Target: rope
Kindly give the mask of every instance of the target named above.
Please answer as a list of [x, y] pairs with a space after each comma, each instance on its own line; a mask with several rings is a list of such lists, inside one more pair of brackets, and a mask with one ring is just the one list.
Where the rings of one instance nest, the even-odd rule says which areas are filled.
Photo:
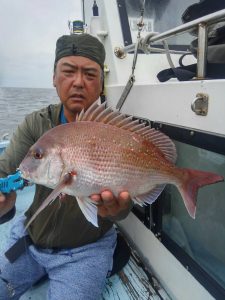
[[116, 106], [116, 108], [120, 111], [127, 97], [130, 92], [131, 88], [132, 88], [135, 81], [135, 76], [134, 74], [137, 61], [138, 51], [141, 38], [141, 32], [143, 28], [144, 24], [143, 20], [144, 16], [145, 6], [145, 0], [143, 0], [142, 3], [142, 5], [140, 11], [140, 20], [137, 24], [138, 29], [137, 38], [135, 46], [133, 61], [132, 66], [132, 71], [130, 76], [119, 100]]

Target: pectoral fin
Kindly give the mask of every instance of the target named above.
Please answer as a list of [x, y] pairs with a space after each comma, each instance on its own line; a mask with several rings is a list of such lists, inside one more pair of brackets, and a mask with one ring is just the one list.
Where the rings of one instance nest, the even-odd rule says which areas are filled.
[[88, 221], [92, 223], [95, 227], [98, 227], [97, 207], [94, 203], [92, 203], [90, 198], [86, 197], [78, 197], [76, 198], [79, 206], [82, 212]]
[[31, 218], [27, 224], [26, 223], [25, 230], [29, 227], [29, 226], [39, 214], [40, 212], [50, 204], [60, 195], [63, 188], [69, 184], [70, 184], [71, 180], [74, 175], [71, 173], [67, 173], [55, 188], [50, 194], [43, 202], [36, 212], [35, 213]]

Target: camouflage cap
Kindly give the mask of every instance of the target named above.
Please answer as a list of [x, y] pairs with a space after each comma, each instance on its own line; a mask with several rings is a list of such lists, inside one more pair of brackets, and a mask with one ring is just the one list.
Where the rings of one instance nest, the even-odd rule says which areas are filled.
[[63, 57], [70, 56], [81, 56], [86, 57], [94, 61], [99, 64], [103, 69], [104, 65], [105, 55], [105, 50], [103, 44], [95, 37], [89, 34], [74, 34], [72, 35], [64, 35], [59, 38], [56, 43], [55, 60], [55, 66], [57, 62], [57, 61]]

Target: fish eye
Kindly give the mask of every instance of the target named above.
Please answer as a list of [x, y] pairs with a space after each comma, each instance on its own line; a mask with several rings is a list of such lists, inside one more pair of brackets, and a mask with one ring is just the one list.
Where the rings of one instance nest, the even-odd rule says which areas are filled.
[[43, 156], [41, 153], [37, 152], [34, 153], [34, 158], [37, 159], [41, 159]]
[[36, 159], [42, 159], [43, 155], [43, 151], [40, 149], [35, 149], [32, 153], [33, 157]]

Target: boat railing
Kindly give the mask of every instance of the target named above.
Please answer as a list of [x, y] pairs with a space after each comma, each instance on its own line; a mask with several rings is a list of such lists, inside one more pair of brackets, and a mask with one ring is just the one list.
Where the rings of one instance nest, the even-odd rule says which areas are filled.
[[[197, 31], [198, 42], [197, 61], [197, 79], [204, 79], [206, 72], [207, 53], [208, 43], [208, 28], [209, 26], [220, 22], [225, 20], [225, 9], [207, 15], [184, 24], [159, 34], [150, 32], [150, 33], [139, 41], [138, 48], [147, 54], [154, 50], [158, 52], [166, 52], [178, 54], [191, 53], [186, 51], [178, 51], [165, 49], [165, 50], [154, 48], [152, 47], [152, 43], [159, 42], [165, 42], [169, 38], [195, 30]], [[116, 47], [115, 51], [114, 51], [117, 56], [121, 58], [127, 53], [135, 51], [136, 47], [136, 43], [131, 44], [122, 48]]]

